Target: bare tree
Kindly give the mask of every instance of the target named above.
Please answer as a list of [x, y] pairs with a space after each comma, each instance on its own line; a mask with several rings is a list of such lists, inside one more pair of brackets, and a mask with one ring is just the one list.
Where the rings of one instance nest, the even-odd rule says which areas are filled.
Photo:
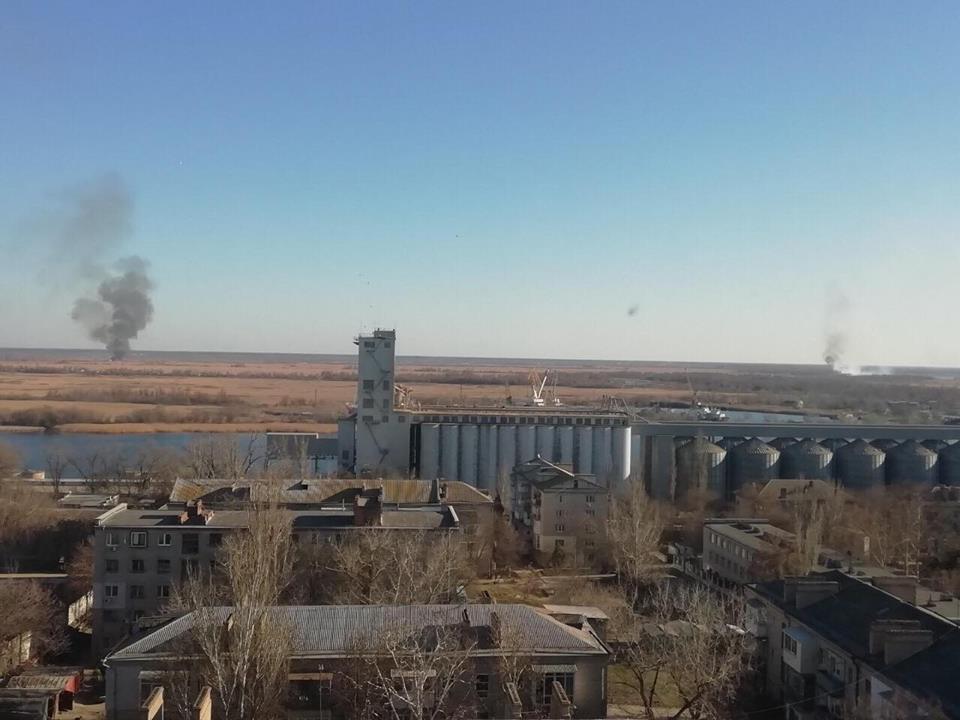
[[61, 482], [70, 464], [69, 460], [66, 456], [60, 449], [56, 447], [46, 454], [46, 476], [52, 481], [54, 494], [59, 495]]
[[680, 700], [671, 717], [698, 720], [720, 720], [730, 717], [730, 706], [748, 668], [746, 646], [747, 635], [741, 630], [744, 611], [743, 599], [738, 596], [717, 595], [700, 585], [664, 586], [653, 596], [649, 615], [636, 617], [629, 638], [623, 638], [622, 664], [629, 670], [629, 680], [624, 681], [641, 701], [647, 718], [654, 719], [654, 708], [677, 704], [664, 699], [671, 696]]
[[[67, 646], [65, 615], [51, 593], [35, 582], [23, 581], [2, 581], [0, 585], [0, 608], [4, 609], [0, 615], [0, 665], [22, 662], [33, 659], [39, 659], [62, 652]], [[16, 639], [29, 632], [29, 641], [27, 649]], [[9, 642], [14, 640], [15, 652], [11, 654]], [[0, 672], [6, 672], [10, 667], [0, 667]], [[22, 652], [29, 650], [29, 657], [23, 657]]]
[[399, 531], [364, 529], [342, 540], [322, 545], [318, 548], [315, 563], [328, 572], [331, 578], [328, 601], [339, 604], [426, 604], [452, 602], [458, 594], [458, 589], [471, 578], [470, 564], [464, 539], [459, 533], [430, 531]]
[[663, 514], [657, 504], [651, 500], [640, 483], [633, 483], [630, 494], [622, 498], [611, 497], [606, 539], [610, 557], [621, 584], [627, 594], [635, 599], [641, 586], [648, 582], [651, 577], [651, 571], [658, 562], [657, 554], [663, 530]]
[[376, 714], [396, 720], [430, 720], [475, 717], [477, 712], [472, 703], [467, 701], [473, 694], [469, 692], [472, 679], [472, 657], [477, 644], [470, 631], [469, 623], [447, 625], [445, 614], [440, 613], [436, 624], [425, 628], [400, 626], [389, 631], [367, 656], [370, 669], [368, 684], [369, 690], [383, 710]]
[[258, 453], [259, 438], [254, 434], [244, 443], [240, 445], [234, 437], [211, 437], [194, 443], [187, 450], [185, 461], [186, 468], [194, 478], [207, 478], [236, 479], [247, 477], [251, 472], [263, 459]]
[[197, 677], [212, 688], [222, 716], [240, 720], [280, 717], [287, 688], [291, 632], [277, 606], [291, 577], [293, 558], [290, 515], [275, 504], [251, 509], [248, 527], [231, 535], [225, 542], [219, 559], [221, 571], [215, 579], [204, 573], [196, 574], [177, 590], [176, 605], [193, 613], [193, 629], [184, 639], [179, 654], [189, 659], [189, 672], [177, 675], [184, 667], [170, 668], [171, 685], [177, 686], [171, 694], [183, 702], [191, 701]]

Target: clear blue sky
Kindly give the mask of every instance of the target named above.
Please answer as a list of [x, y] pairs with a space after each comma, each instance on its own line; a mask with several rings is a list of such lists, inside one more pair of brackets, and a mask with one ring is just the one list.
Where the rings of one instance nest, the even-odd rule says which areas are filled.
[[[113, 171], [125, 180], [135, 197], [134, 231], [124, 250], [149, 257], [157, 285], [155, 319], [134, 345], [141, 348], [349, 353], [351, 336], [363, 326], [397, 326], [401, 354], [819, 362], [828, 288], [838, 288], [851, 300], [846, 319], [852, 361], [960, 365], [960, 335], [953, 329], [960, 296], [960, 3], [950, 2], [400, 2], [48, 2], [7, 0], [0, 11], [0, 239], [16, 249], [25, 222], [63, 189]], [[0, 346], [93, 347], [68, 316], [77, 289], [48, 279], [15, 251], [0, 266]]]

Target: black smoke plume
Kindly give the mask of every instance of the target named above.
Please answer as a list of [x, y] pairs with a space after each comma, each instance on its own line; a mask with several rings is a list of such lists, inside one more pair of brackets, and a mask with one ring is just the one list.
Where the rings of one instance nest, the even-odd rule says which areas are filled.
[[120, 360], [130, 352], [130, 344], [152, 319], [153, 307], [149, 294], [153, 285], [147, 274], [148, 263], [140, 257], [132, 256], [119, 261], [111, 275], [102, 280], [97, 290], [97, 299], [81, 298], [76, 300], [71, 317], [83, 325], [92, 339], [104, 344], [111, 354], [112, 359]]

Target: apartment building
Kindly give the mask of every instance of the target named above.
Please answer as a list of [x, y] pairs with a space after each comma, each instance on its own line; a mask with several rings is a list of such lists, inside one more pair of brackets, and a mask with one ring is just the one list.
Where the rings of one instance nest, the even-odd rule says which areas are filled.
[[[336, 720], [356, 717], [356, 676], [366, 670], [365, 701], [390, 703], [369, 679], [370, 663], [375, 663], [380, 676], [402, 684], [415, 677], [429, 676], [429, 683], [452, 688], [440, 701], [430, 691], [417, 696], [433, 717], [511, 718], [530, 717], [603, 718], [607, 711], [606, 678], [609, 649], [582, 614], [563, 623], [546, 612], [522, 605], [350, 606], [275, 607], [271, 618], [293, 632], [287, 709], [290, 717]], [[170, 681], [171, 668], [183, 668], [179, 655], [200, 620], [191, 612], [105, 658], [107, 720], [134, 720], [154, 688]], [[224, 623], [224, 632], [230, 632], [231, 608], [221, 608], [211, 621]], [[390, 715], [408, 716], [412, 708], [395, 706]], [[451, 652], [464, 661], [451, 665]], [[200, 692], [199, 684], [188, 693], [190, 697]], [[512, 677], [523, 677], [518, 684], [510, 682]], [[369, 648], [392, 650], [374, 653]]]
[[795, 542], [795, 535], [775, 526], [764, 519], [752, 518], [716, 518], [707, 520], [703, 527], [703, 549], [701, 569], [704, 576], [715, 583], [727, 587], [766, 580], [775, 576], [782, 556], [791, 550]]
[[564, 466], [553, 464], [537, 456], [535, 460], [516, 466], [511, 477], [513, 522], [527, 531], [534, 556], [541, 562], [578, 562], [591, 560], [596, 551], [609, 515], [609, 491], [597, 482], [593, 476], [574, 473]]
[[910, 578], [875, 578], [871, 583], [836, 570], [811, 576], [764, 582], [749, 587], [747, 630], [756, 638], [759, 665], [766, 692], [774, 703], [782, 703], [786, 720], [807, 720], [815, 718], [875, 718], [879, 720], [906, 720], [960, 718], [960, 685], [956, 681], [956, 668], [960, 667], [960, 628], [954, 623], [909, 601]]
[[[214, 566], [218, 550], [227, 535], [248, 526], [250, 515], [246, 510], [210, 510], [200, 502], [179, 509], [142, 510], [120, 505], [99, 517], [94, 532], [94, 566], [92, 620], [94, 654], [99, 657], [128, 635], [135, 622], [144, 616], [155, 614], [168, 604], [176, 585], [192, 573], [205, 572]], [[295, 540], [315, 542], [325, 538], [338, 538], [357, 532], [410, 531], [460, 531], [460, 522], [455, 510], [445, 505], [405, 508], [383, 506], [375, 498], [357, 497], [352, 505], [289, 512]]]

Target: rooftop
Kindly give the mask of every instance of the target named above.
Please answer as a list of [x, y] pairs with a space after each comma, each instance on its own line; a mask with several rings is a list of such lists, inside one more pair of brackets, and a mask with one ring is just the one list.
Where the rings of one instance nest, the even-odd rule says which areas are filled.
[[[755, 584], [754, 589], [762, 597], [776, 605], [821, 636], [890, 677], [903, 687], [922, 698], [936, 699], [951, 718], [960, 715], [960, 685], [956, 681], [956, 668], [960, 666], [960, 628], [955, 624], [935, 614], [902, 601], [893, 595], [842, 572], [834, 571], [816, 575], [817, 580], [835, 581], [840, 586], [837, 593], [801, 608], [784, 600], [784, 580], [777, 580]], [[885, 668], [882, 659], [869, 653], [870, 625], [877, 620], [911, 620], [933, 633], [934, 642], [930, 647]]]
[[[458, 524], [458, 518], [449, 506], [442, 505], [413, 508], [386, 509], [381, 512], [381, 524], [356, 526], [354, 522], [355, 515], [352, 508], [328, 508], [312, 510], [288, 510], [294, 530], [351, 529], [428, 529], [455, 528]], [[244, 528], [249, 525], [251, 512], [247, 510], [216, 510], [208, 516], [207, 522], [195, 522], [181, 523], [182, 510], [176, 509], [149, 510], [130, 509], [123, 504], [97, 518], [101, 527], [122, 528], [183, 528], [188, 530], [202, 528], [211, 530]]]
[[705, 521], [704, 527], [739, 544], [761, 551], [768, 552], [780, 547], [782, 543], [791, 543], [794, 539], [794, 534], [780, 528], [762, 519], [736, 518], [728, 519], [709, 519]]
[[[293, 633], [293, 658], [348, 656], [377, 644], [392, 631], [420, 632], [440, 627], [468, 627], [474, 630], [478, 653], [501, 654], [505, 651], [493, 642], [491, 632], [495, 613], [504, 633], [518, 641], [511, 641], [512, 647], [522, 648], [524, 655], [606, 655], [608, 650], [592, 632], [571, 627], [529, 606], [520, 605], [480, 604], [482, 605], [334, 606], [277, 607], [270, 609], [277, 620], [288, 625]], [[195, 612], [181, 617], [113, 654], [105, 662], [164, 656], [171, 651], [170, 641], [191, 631], [199, 615]], [[208, 609], [216, 621], [225, 621], [231, 613], [230, 607]]]

